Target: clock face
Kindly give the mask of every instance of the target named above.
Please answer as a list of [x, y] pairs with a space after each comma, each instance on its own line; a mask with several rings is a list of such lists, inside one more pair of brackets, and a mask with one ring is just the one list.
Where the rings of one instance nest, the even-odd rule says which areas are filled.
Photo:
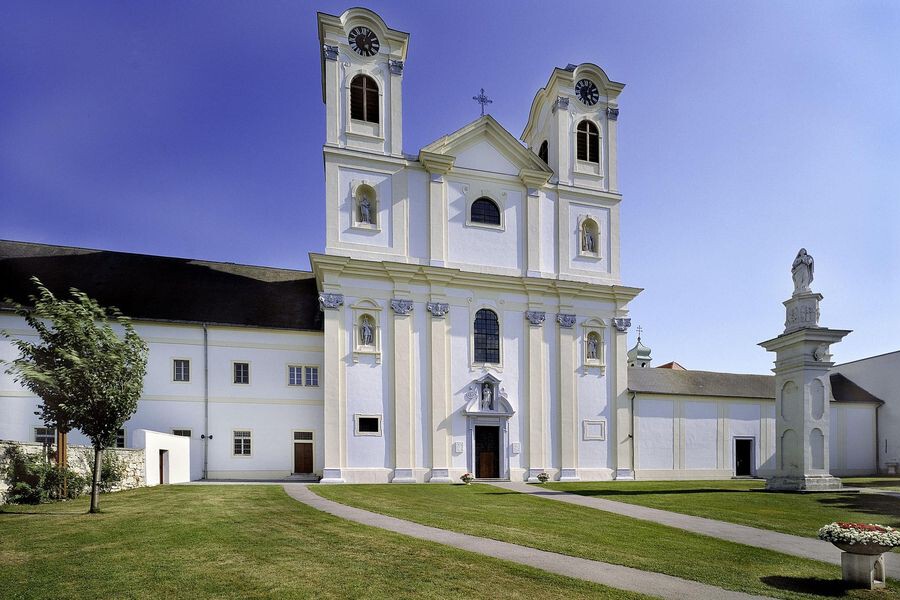
[[372, 56], [376, 54], [380, 47], [380, 43], [374, 32], [367, 27], [363, 26], [357, 26], [352, 29], [348, 36], [348, 42], [352, 50], [363, 56]]
[[586, 105], [591, 106], [597, 103], [599, 99], [599, 92], [597, 86], [591, 81], [587, 79], [581, 79], [576, 83], [575, 88], [576, 93], [580, 101]]

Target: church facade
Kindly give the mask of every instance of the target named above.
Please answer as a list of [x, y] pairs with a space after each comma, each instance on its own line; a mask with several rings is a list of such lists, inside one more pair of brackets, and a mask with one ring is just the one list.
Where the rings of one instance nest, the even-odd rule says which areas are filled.
[[[764, 470], [775, 445], [769, 434], [775, 397], [731, 397], [732, 386], [712, 405], [689, 390], [660, 389], [658, 380], [629, 389], [628, 304], [642, 290], [621, 284], [619, 247], [620, 194], [617, 175], [618, 96], [624, 87], [592, 63], [555, 68], [534, 98], [526, 126], [518, 139], [487, 114], [410, 155], [403, 152], [403, 91], [408, 34], [389, 28], [376, 13], [356, 7], [338, 16], [318, 15], [325, 111], [326, 248], [310, 255], [312, 273], [0, 241], [0, 295], [25, 301], [29, 276], [36, 275], [58, 293], [73, 285], [132, 316], [151, 349], [144, 398], [121, 438], [126, 445], [130, 429], [147, 428], [192, 437], [192, 478], [279, 478], [295, 474], [316, 474], [325, 482], [451, 482], [468, 472], [481, 479], [534, 480], [542, 471], [561, 481], [645, 477], [718, 477], [734, 475], [733, 422], [744, 423], [740, 437], [755, 439], [752, 474]], [[33, 415], [37, 401], [6, 375], [0, 375], [0, 439], [39, 441], [49, 434]], [[0, 327], [15, 335], [29, 335], [20, 317], [0, 313]], [[670, 410], [661, 395], [685, 396]], [[12, 346], [1, 341], [0, 358], [11, 358]]]

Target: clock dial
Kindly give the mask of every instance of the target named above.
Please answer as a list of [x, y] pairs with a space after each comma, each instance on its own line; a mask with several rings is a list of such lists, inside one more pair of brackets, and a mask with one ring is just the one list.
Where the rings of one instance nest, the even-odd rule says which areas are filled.
[[348, 36], [348, 42], [352, 50], [363, 56], [372, 56], [376, 54], [380, 47], [380, 43], [377, 37], [373, 31], [367, 27], [363, 26], [357, 26], [352, 29]]
[[587, 79], [581, 79], [576, 83], [575, 88], [576, 93], [580, 101], [586, 105], [592, 106], [598, 102], [599, 98], [599, 91], [596, 85], [591, 81]]

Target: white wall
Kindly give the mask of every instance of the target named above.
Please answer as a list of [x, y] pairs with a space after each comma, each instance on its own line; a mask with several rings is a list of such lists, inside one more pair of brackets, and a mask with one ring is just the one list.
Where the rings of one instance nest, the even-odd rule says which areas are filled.
[[[145, 449], [145, 481], [147, 486], [153, 486], [163, 484], [185, 483], [191, 480], [190, 465], [190, 450], [191, 442], [189, 438], [143, 429], [139, 429], [133, 432], [132, 439], [135, 447]], [[160, 481], [160, 460], [163, 461], [162, 475], [164, 479]]]

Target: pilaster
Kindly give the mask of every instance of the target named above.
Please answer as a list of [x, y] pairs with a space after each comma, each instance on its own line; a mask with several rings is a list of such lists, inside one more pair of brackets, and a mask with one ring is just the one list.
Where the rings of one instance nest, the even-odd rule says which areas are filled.
[[527, 403], [528, 437], [527, 453], [528, 481], [538, 482], [537, 475], [545, 470], [547, 465], [547, 417], [548, 409], [544, 392], [545, 381], [544, 330], [547, 312], [540, 310], [541, 304], [531, 302], [525, 316], [528, 323], [526, 327], [526, 345], [527, 395], [524, 401]]
[[332, 286], [330, 290], [320, 294], [320, 306], [324, 313], [324, 356], [323, 373], [336, 375], [324, 378], [324, 445], [325, 462], [322, 483], [344, 483], [342, 471], [345, 465], [347, 420], [346, 415], [346, 401], [343, 386], [344, 374], [342, 357], [345, 337], [343, 295], [336, 291], [338, 287]]
[[576, 316], [569, 306], [560, 306], [560, 312], [557, 316], [559, 339], [559, 376], [561, 463], [561, 470], [560, 481], [578, 481], [578, 458], [577, 395], [575, 383], [575, 363], [576, 339], [575, 326]]
[[402, 84], [403, 64], [403, 60], [389, 60], [389, 80], [391, 104], [390, 105], [390, 128], [391, 132], [390, 139], [391, 146], [387, 149], [393, 156], [402, 156]]
[[444, 176], [449, 172], [453, 165], [455, 157], [428, 152], [420, 150], [419, 159], [428, 172], [429, 183], [428, 189], [429, 225], [429, 256], [431, 265], [441, 267], [445, 266], [447, 259], [447, 229], [448, 221], [447, 196], [447, 184]]
[[433, 294], [426, 307], [429, 313], [430, 327], [430, 354], [431, 376], [429, 386], [431, 400], [432, 444], [432, 468], [429, 483], [452, 483], [449, 475], [450, 461], [450, 396], [449, 305], [442, 294]]
[[611, 192], [618, 192], [617, 159], [617, 121], [619, 113], [618, 105], [614, 103], [610, 103], [607, 108], [607, 131], [608, 147], [607, 151], [608, 161], [608, 190]]
[[628, 391], [627, 340], [627, 332], [632, 320], [625, 317], [618, 317], [613, 319], [615, 358], [615, 368], [611, 371], [614, 375], [611, 384], [613, 388], [613, 396], [615, 400], [615, 451], [616, 479], [623, 480], [634, 480], [634, 472], [633, 403]]

